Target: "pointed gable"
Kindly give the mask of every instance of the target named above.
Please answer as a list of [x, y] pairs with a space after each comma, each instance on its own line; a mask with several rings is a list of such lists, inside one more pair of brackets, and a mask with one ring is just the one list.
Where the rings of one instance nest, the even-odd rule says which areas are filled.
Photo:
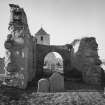
[[41, 27], [37, 33], [34, 35], [50, 35]]

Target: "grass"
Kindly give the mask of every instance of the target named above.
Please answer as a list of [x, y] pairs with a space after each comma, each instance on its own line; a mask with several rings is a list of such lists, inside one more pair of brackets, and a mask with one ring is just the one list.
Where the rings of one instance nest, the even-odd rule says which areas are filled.
[[79, 82], [72, 82], [66, 81], [65, 88], [66, 88], [65, 92], [49, 93], [36, 93], [36, 88], [31, 86], [28, 89], [24, 90], [16, 88], [11, 87], [3, 86], [0, 87], [0, 105], [105, 105], [105, 96], [103, 91], [102, 88], [99, 87], [94, 85], [90, 85]]
[[[0, 89], [0, 105], [105, 105], [105, 96], [103, 92], [104, 91], [99, 91], [97, 88], [94, 92], [93, 90], [87, 91], [87, 89], [85, 89], [87, 88], [81, 89], [85, 86], [82, 84], [81, 85], [76, 83], [77, 84], [70, 83], [66, 83], [70, 85], [66, 85], [73, 88], [75, 88], [73, 87], [74, 86], [80, 86], [78, 87], [79, 88], [74, 87], [76, 88], [76, 90], [66, 90], [66, 92], [59, 93], [61, 92], [55, 93], [36, 93], [34, 88], [30, 88], [26, 90], [18, 89], [19, 88], [8, 87], [2, 86]], [[88, 85], [85, 85], [86, 88]], [[74, 85], [72, 86], [71, 86], [71, 85]]]
[[104, 93], [96, 92], [71, 92], [55, 93], [38, 93], [34, 92], [30, 94], [23, 93], [25, 94], [20, 94], [22, 95], [17, 98], [19, 99], [14, 99], [9, 97], [11, 96], [0, 95], [0, 103], [1, 103], [0, 105], [105, 105], [105, 98], [103, 94]]

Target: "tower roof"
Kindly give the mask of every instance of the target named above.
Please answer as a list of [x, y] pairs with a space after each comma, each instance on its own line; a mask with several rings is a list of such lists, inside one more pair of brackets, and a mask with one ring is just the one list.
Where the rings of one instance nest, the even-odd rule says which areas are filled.
[[34, 35], [50, 35], [41, 27], [37, 33]]

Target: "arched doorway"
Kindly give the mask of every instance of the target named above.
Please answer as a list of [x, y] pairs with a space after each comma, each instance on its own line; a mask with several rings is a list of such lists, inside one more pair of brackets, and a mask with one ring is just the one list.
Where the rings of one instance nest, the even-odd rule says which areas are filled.
[[63, 69], [64, 71], [63, 66], [63, 59], [61, 55], [59, 53], [55, 52], [49, 52], [44, 58], [43, 72], [43, 75], [46, 77], [50, 76], [53, 72], [58, 72], [63, 73], [64, 72]]

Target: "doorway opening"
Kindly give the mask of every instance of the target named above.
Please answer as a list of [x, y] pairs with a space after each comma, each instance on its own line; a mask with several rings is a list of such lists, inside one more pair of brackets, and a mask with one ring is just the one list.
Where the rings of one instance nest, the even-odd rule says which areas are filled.
[[63, 59], [61, 55], [59, 53], [55, 52], [51, 52], [47, 54], [44, 59], [43, 72], [43, 73], [45, 77], [49, 77], [53, 72], [58, 72], [63, 73], [64, 72], [63, 69]]

